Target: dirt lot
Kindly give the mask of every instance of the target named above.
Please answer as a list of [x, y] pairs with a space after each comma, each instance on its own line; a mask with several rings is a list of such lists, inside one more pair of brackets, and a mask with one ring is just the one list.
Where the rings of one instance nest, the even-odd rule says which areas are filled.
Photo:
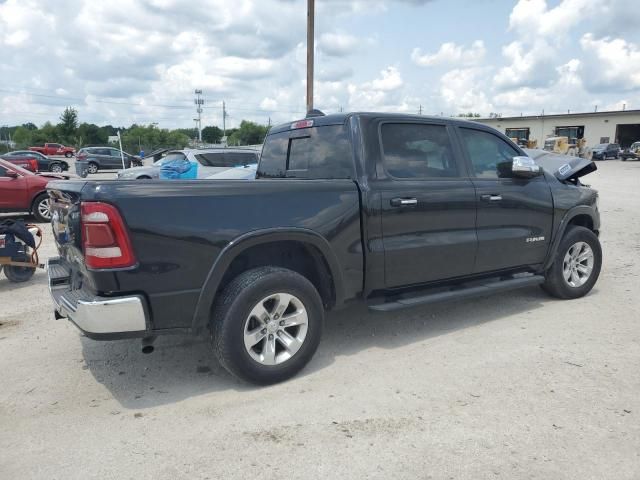
[[[371, 315], [358, 307], [330, 316], [319, 352], [305, 371], [290, 382], [267, 388], [254, 388], [235, 381], [217, 365], [203, 340], [185, 337], [161, 338], [153, 355], [141, 355], [139, 341], [100, 343], [83, 338], [69, 322], [54, 321], [43, 271], [26, 285], [13, 285], [0, 278], [0, 478], [120, 479], [243, 478], [332, 478], [483, 479], [487, 478], [592, 479], [640, 479], [640, 162], [607, 161], [586, 180], [600, 190], [603, 227], [604, 268], [597, 286], [587, 298], [574, 301], [552, 300], [536, 287], [483, 299], [429, 307], [390, 315]], [[43, 256], [55, 254], [49, 234]]]

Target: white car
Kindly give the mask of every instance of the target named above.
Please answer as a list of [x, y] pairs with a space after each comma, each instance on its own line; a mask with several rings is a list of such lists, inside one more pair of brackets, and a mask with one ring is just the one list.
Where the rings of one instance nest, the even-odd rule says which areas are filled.
[[185, 159], [199, 163], [197, 177], [200, 179], [205, 179], [212, 175], [226, 171], [235, 167], [242, 167], [253, 164], [257, 164], [259, 156], [259, 151], [247, 148], [218, 148], [214, 149], [195, 149], [175, 150], [168, 152], [165, 157], [148, 166], [135, 167], [117, 171], [117, 179], [158, 179], [160, 174], [160, 167], [167, 162], [179, 159]]

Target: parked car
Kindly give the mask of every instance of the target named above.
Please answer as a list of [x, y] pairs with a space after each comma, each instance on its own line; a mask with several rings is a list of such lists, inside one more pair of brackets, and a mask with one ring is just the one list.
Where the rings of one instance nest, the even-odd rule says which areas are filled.
[[[113, 170], [122, 169], [123, 164], [122, 159], [121, 150], [110, 147], [86, 147], [79, 150], [77, 156], [77, 160], [86, 160], [88, 163], [88, 173], [94, 174], [101, 170]], [[125, 168], [142, 164], [141, 158], [122, 151], [124, 155]]]
[[64, 176], [51, 174], [35, 174], [5, 160], [0, 160], [0, 212], [7, 213], [21, 213], [26, 212], [32, 214], [38, 222], [47, 222], [51, 220], [51, 215], [49, 205], [49, 197], [46, 191], [47, 185], [52, 179], [59, 180], [69, 178]]
[[597, 145], [592, 149], [593, 159], [596, 160], [605, 160], [608, 158], [612, 158], [617, 159], [620, 154], [620, 148], [618, 144], [610, 143], [606, 143]]
[[621, 153], [621, 157], [622, 161], [632, 160], [636, 160], [640, 159], [640, 141], [638, 142], [634, 142], [630, 147], [626, 149]]
[[37, 160], [33, 157], [14, 157], [6, 155], [2, 155], [0, 158], [20, 167], [29, 171], [34, 172], [39, 172], [38, 164]]
[[29, 150], [36, 152], [39, 152], [47, 156], [62, 155], [68, 158], [72, 157], [75, 153], [75, 149], [71, 147], [67, 147], [61, 144], [57, 143], [46, 143], [41, 147], [37, 146], [33, 147], [29, 147]]
[[183, 332], [209, 335], [216, 358], [232, 373], [247, 381], [264, 384], [282, 381], [297, 373], [312, 357], [320, 341], [325, 312], [355, 302], [364, 302], [372, 312], [389, 312], [439, 301], [481, 296], [538, 284], [555, 297], [570, 299], [585, 296], [595, 284], [601, 268], [600, 225], [597, 191], [582, 185], [577, 177], [596, 168], [590, 160], [570, 157], [558, 168], [547, 172], [504, 135], [487, 126], [458, 119], [395, 114], [359, 113], [312, 117], [274, 127], [265, 139], [255, 181], [212, 180], [159, 182], [109, 181], [68, 181], [49, 184], [59, 258], [50, 259], [49, 280], [57, 318], [68, 317], [89, 337], [99, 339], [143, 337], [147, 353], [156, 334]]
[[117, 175], [119, 179], [158, 179], [160, 174], [160, 168], [163, 164], [174, 160], [181, 159], [198, 162], [198, 178], [202, 179], [212, 175], [237, 166], [243, 166], [257, 163], [259, 156], [259, 152], [253, 149], [229, 148], [219, 148], [215, 149], [195, 149], [177, 150], [171, 151], [165, 156], [151, 165], [147, 166], [130, 168], [118, 171]]
[[12, 162], [12, 158], [18, 157], [25, 158], [34, 158], [37, 162], [37, 171], [45, 172], [47, 171], [55, 173], [62, 173], [69, 169], [69, 165], [66, 161], [58, 159], [52, 159], [39, 152], [24, 150], [9, 152], [1, 157]]

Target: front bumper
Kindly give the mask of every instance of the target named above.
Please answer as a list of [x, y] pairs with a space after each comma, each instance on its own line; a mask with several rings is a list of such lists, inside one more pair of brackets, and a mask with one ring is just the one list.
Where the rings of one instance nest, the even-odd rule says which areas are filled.
[[69, 269], [61, 258], [50, 258], [47, 263], [47, 268], [49, 283], [49, 288], [58, 317], [68, 317], [79, 329], [90, 337], [99, 338], [117, 338], [134, 336], [144, 336], [148, 324], [144, 298], [139, 295], [135, 295], [119, 297], [103, 297], [94, 295], [83, 289], [72, 290], [70, 281], [71, 275]]

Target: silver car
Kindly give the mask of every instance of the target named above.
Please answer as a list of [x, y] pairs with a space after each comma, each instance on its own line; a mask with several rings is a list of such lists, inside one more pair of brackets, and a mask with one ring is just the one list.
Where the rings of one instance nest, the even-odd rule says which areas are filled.
[[199, 163], [197, 175], [199, 179], [203, 179], [231, 168], [244, 166], [258, 163], [259, 152], [253, 149], [229, 148], [219, 148], [215, 149], [194, 149], [176, 150], [168, 152], [165, 157], [148, 166], [135, 167], [117, 171], [117, 179], [158, 179], [160, 175], [160, 168], [164, 163], [180, 159], [186, 159], [190, 161], [195, 161]]

